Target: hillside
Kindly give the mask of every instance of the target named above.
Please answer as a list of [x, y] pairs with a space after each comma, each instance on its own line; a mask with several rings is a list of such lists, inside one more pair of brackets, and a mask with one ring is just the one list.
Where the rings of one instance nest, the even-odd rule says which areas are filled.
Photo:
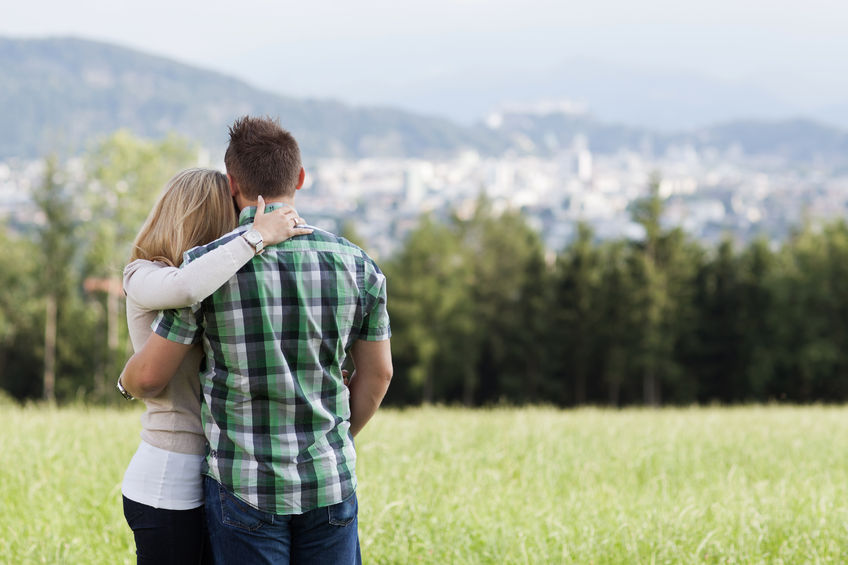
[[655, 156], [664, 154], [670, 147], [689, 146], [697, 150], [740, 151], [748, 156], [769, 157], [791, 164], [815, 162], [848, 166], [848, 132], [807, 119], [763, 120], [738, 120], [689, 131], [670, 133], [603, 122], [586, 115], [505, 113], [499, 117], [498, 133], [512, 141], [513, 145], [529, 147], [535, 153], [548, 156], [571, 145], [575, 136], [582, 135], [588, 139], [590, 148], [594, 153], [609, 154], [624, 150], [642, 152], [649, 148], [649, 152]]
[[158, 57], [107, 44], [78, 39], [62, 38], [37, 40], [0, 38], [0, 158], [39, 156], [49, 150], [78, 151], [94, 137], [125, 127], [144, 137], [159, 137], [172, 130], [214, 149], [226, 143], [226, 127], [235, 117], [246, 114], [266, 114], [280, 117], [282, 123], [296, 135], [305, 154], [314, 156], [439, 155], [467, 147], [499, 152], [505, 146], [482, 128], [463, 128], [449, 122], [387, 108], [356, 108], [332, 101], [298, 100], [258, 90], [239, 80]]
[[[773, 156], [789, 162], [846, 162], [848, 135], [845, 131], [807, 120], [759, 121], [741, 120], [690, 131], [668, 133], [642, 127], [612, 124], [590, 115], [571, 115], [562, 113], [516, 112], [502, 114], [497, 127], [458, 125], [447, 120], [385, 107], [356, 107], [329, 100], [301, 100], [260, 90], [232, 77], [109, 44], [70, 38], [32, 39], [0, 39], [0, 159], [38, 157], [50, 151], [73, 152], [83, 151], [93, 139], [124, 127], [143, 137], [158, 138], [173, 131], [214, 150], [225, 147], [227, 126], [237, 115], [252, 114], [279, 116], [281, 123], [296, 135], [306, 157], [367, 157], [387, 156], [444, 157], [469, 147], [485, 155], [499, 155], [506, 151], [550, 155], [570, 146], [576, 134], [585, 136], [593, 153], [613, 153], [622, 149], [641, 151], [647, 146], [657, 155], [674, 145], [739, 151], [746, 154]], [[618, 95], [627, 100], [633, 93], [623, 92]]]

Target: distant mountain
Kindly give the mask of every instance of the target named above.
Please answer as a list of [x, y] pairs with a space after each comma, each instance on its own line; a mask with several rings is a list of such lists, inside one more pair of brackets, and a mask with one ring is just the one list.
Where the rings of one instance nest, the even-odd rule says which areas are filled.
[[72, 38], [30, 39], [0, 39], [0, 158], [39, 156], [52, 149], [81, 150], [93, 137], [125, 127], [140, 135], [155, 138], [172, 131], [199, 141], [211, 149], [225, 147], [227, 126], [237, 115], [252, 114], [279, 116], [282, 124], [295, 134], [307, 156], [441, 155], [467, 146], [497, 153], [506, 146], [482, 127], [463, 128], [443, 119], [437, 119], [389, 108], [358, 108], [324, 100], [298, 100], [258, 90], [240, 81], [220, 74], [108, 44]]
[[[657, 154], [674, 145], [690, 145], [695, 148], [738, 149], [752, 155], [768, 155], [791, 161], [823, 160], [844, 163], [848, 157], [847, 132], [807, 120], [765, 120], [726, 121], [720, 125], [674, 132], [644, 125], [624, 126], [570, 110], [575, 104], [550, 104], [534, 109], [532, 103], [498, 114], [486, 123], [464, 126], [446, 120], [385, 107], [357, 107], [326, 100], [301, 100], [263, 91], [228, 76], [109, 44], [69, 38], [29, 40], [0, 38], [0, 158], [41, 156], [52, 150], [83, 151], [93, 139], [123, 127], [145, 137], [158, 138], [171, 131], [193, 139], [214, 151], [224, 151], [227, 125], [243, 114], [279, 116], [281, 123], [295, 134], [307, 159], [330, 156], [355, 158], [385, 156], [445, 157], [470, 148], [484, 155], [519, 154], [552, 155], [573, 145], [576, 136], [583, 136], [594, 153], [612, 153], [622, 149]], [[608, 77], [598, 82], [598, 90], [585, 92], [608, 104], [649, 105], [644, 93], [602, 88]], [[519, 89], [528, 100], [556, 95], [528, 78]], [[657, 105], [672, 85], [656, 82]], [[693, 105], [705, 104], [709, 93], [693, 94]], [[558, 80], [571, 80], [579, 73], [563, 71]], [[732, 88], [720, 95], [733, 97]], [[586, 100], [588, 107], [595, 107], [594, 100]]]
[[723, 81], [686, 71], [648, 69], [584, 58], [571, 58], [551, 67], [529, 67], [507, 73], [497, 69], [478, 70], [442, 76], [437, 89], [429, 89], [422, 83], [394, 87], [384, 96], [404, 100], [407, 107], [460, 119], [464, 116], [483, 116], [506, 103], [525, 103], [546, 99], [567, 99], [584, 104], [594, 114], [610, 121], [636, 127], [674, 131], [702, 127], [739, 118], [774, 119], [798, 114], [799, 109], [779, 99], [764, 89], [740, 82]]
[[634, 151], [649, 155], [660, 155], [673, 146], [690, 146], [698, 150], [710, 148], [720, 151], [739, 150], [745, 155], [776, 158], [788, 163], [823, 162], [845, 166], [848, 162], [848, 132], [807, 119], [768, 120], [738, 120], [676, 133], [668, 133], [645, 128], [625, 126], [603, 122], [584, 114], [521, 112], [505, 112], [491, 116], [489, 121], [501, 136], [506, 136], [512, 144], [538, 154], [554, 155], [557, 151], [572, 147], [576, 137], [586, 138], [590, 151], [603, 154], [614, 153], [623, 150]]
[[707, 146], [722, 148], [737, 145], [745, 154], [776, 157], [791, 162], [808, 162], [813, 161], [845, 164], [848, 160], [848, 132], [805, 119], [792, 119], [779, 121], [745, 120], [730, 122], [701, 130], [692, 135], [681, 137], [698, 149]]

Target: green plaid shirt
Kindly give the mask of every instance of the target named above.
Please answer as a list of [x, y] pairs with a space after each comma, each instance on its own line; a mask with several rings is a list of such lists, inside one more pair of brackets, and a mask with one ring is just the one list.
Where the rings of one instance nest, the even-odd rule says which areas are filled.
[[[354, 441], [349, 431], [349, 391], [342, 381], [341, 368], [347, 351], [356, 340], [385, 340], [391, 336], [386, 305], [386, 279], [375, 263], [360, 248], [339, 237], [316, 228], [312, 235], [300, 236], [271, 247], [250, 261], [220, 289], [195, 306], [160, 313], [153, 325], [154, 332], [167, 339], [188, 345], [202, 340], [206, 358], [200, 374], [204, 398], [200, 413], [209, 445], [208, 474], [245, 502], [267, 513], [297, 514], [343, 501], [356, 490]], [[208, 245], [195, 248], [185, 253], [185, 264], [248, 230], [256, 211], [252, 206], [241, 211], [238, 229]]]

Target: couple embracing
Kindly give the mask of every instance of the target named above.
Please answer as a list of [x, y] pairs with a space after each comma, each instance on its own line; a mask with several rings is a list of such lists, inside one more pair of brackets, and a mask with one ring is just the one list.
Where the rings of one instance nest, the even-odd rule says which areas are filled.
[[[354, 438], [381, 404], [392, 375], [385, 278], [375, 263], [359, 248], [337, 236], [302, 223], [294, 207], [295, 194], [305, 183], [297, 141], [273, 119], [245, 117], [232, 124], [225, 159], [227, 174], [201, 169], [187, 170], [172, 178], [138, 235], [124, 278], [130, 334], [135, 350], [117, 384], [124, 396], [142, 398], [148, 406], [142, 418], [142, 441], [127, 470], [122, 487], [125, 516], [135, 536], [138, 563], [361, 563], [358, 538]], [[349, 354], [355, 367], [348, 384], [341, 367]]]

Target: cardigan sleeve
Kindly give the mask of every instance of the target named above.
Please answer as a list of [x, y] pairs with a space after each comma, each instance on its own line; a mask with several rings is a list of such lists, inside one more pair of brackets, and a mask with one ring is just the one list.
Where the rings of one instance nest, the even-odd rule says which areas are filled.
[[123, 284], [126, 294], [141, 307], [148, 310], [157, 310], [181, 308], [197, 303], [210, 295], [227, 281], [254, 256], [254, 249], [241, 237], [235, 237], [230, 241], [211, 250], [191, 262], [186, 263], [180, 268], [169, 266], [160, 262], [153, 262], [139, 259], [126, 266], [123, 275]]

